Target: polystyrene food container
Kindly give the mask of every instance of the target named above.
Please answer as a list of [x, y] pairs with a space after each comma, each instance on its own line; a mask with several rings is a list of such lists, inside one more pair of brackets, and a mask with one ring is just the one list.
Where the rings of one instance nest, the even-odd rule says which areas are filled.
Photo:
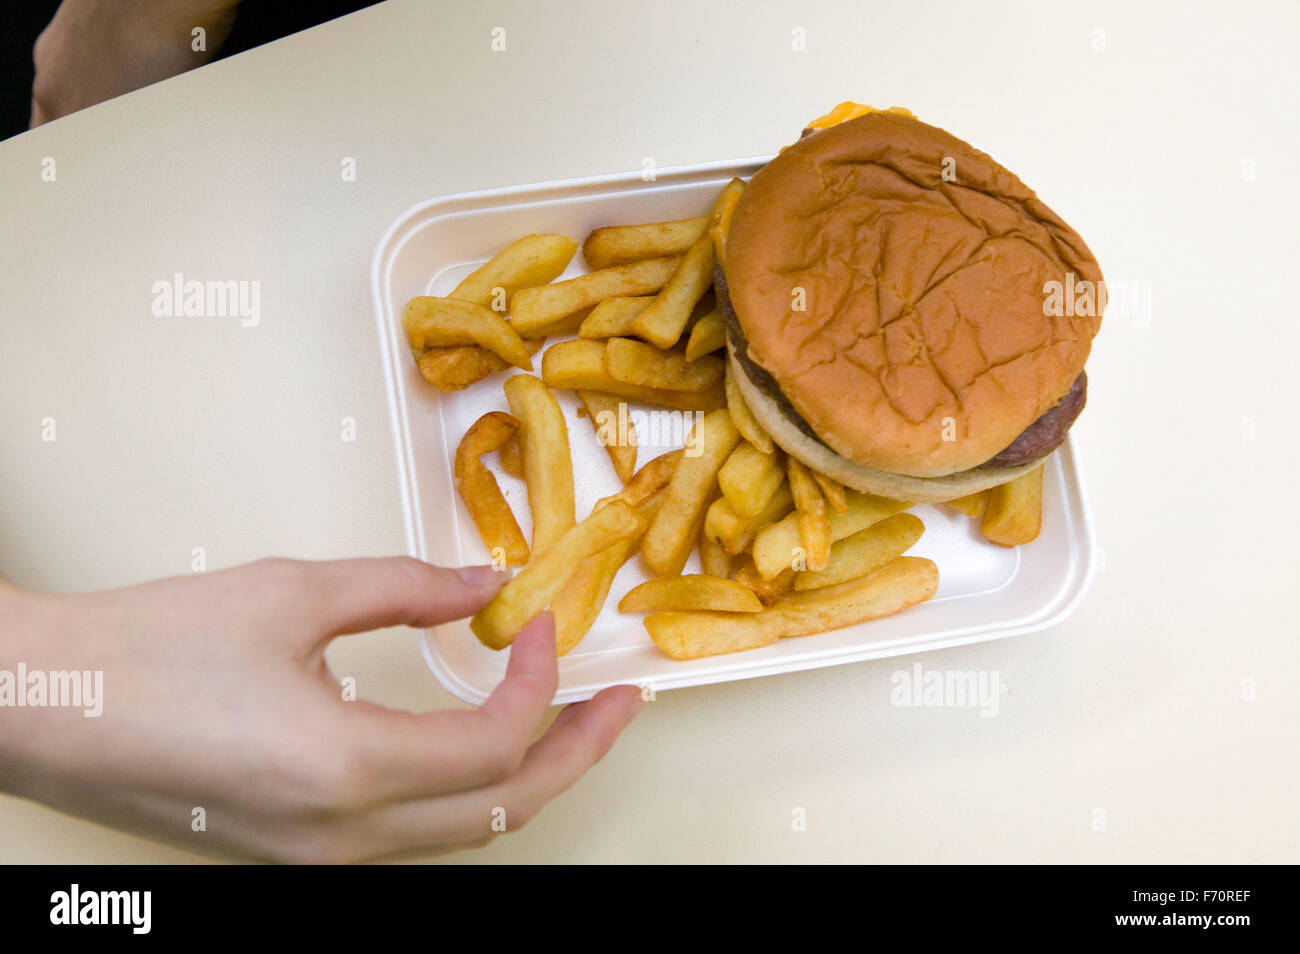
[[[422, 380], [406, 345], [401, 325], [402, 307], [411, 296], [447, 294], [464, 276], [515, 239], [533, 232], [565, 233], [580, 241], [595, 227], [672, 219], [704, 214], [729, 179], [750, 176], [767, 158], [666, 169], [647, 182], [638, 172], [438, 197], [416, 205], [398, 218], [378, 245], [372, 267], [373, 294], [393, 430], [409, 553], [423, 560], [450, 567], [491, 561], [452, 483], [452, 461], [460, 436], [485, 411], [508, 409], [501, 386], [507, 372], [490, 377], [458, 393], [442, 393]], [[588, 637], [560, 661], [556, 704], [587, 699], [605, 686], [628, 683], [660, 690], [763, 676], [919, 652], [1038, 631], [1062, 621], [1080, 604], [1093, 574], [1094, 532], [1072, 437], [1046, 462], [1042, 532], [1034, 543], [1009, 550], [987, 543], [971, 519], [938, 505], [913, 508], [927, 529], [910, 554], [934, 559], [941, 580], [935, 598], [894, 616], [741, 653], [682, 662], [669, 659], [653, 645], [638, 614], [621, 614], [616, 609], [620, 596], [648, 576], [636, 557], [622, 569]], [[421, 632], [422, 655], [439, 683], [462, 700], [480, 704], [503, 677], [509, 654], [482, 647], [463, 620]], [[589, 421], [578, 418], [575, 395], [561, 391], [556, 393], [570, 429], [578, 519], [599, 499], [621, 487]], [[524, 485], [490, 463], [527, 537], [531, 529]], [[644, 444], [638, 448], [640, 465], [672, 445]], [[584, 272], [580, 253], [562, 278]], [[699, 572], [697, 556], [685, 572]]]

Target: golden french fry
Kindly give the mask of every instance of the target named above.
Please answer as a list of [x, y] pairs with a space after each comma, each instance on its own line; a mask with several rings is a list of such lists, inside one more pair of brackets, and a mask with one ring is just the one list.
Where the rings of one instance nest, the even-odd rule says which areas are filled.
[[416, 363], [425, 381], [443, 391], [459, 391], [494, 373], [510, 368], [510, 364], [491, 352], [474, 345], [427, 349], [416, 356]]
[[976, 520], [983, 520], [990, 492], [986, 490], [947, 501], [944, 504]]
[[700, 574], [692, 575], [659, 577], [642, 583], [626, 593], [618, 605], [621, 612], [653, 612], [675, 610], [710, 610], [732, 612], [759, 612], [763, 606], [756, 595], [746, 587], [729, 579]]
[[612, 394], [630, 401], [661, 405], [686, 410], [711, 411], [726, 405], [722, 387], [717, 385], [701, 392], [676, 391], [644, 387], [617, 380], [607, 371], [605, 359], [605, 342], [585, 339], [574, 339], [554, 344], [543, 353], [541, 365], [543, 379], [550, 387], [580, 390], [593, 390]]
[[745, 187], [744, 181], [734, 177], [721, 192], [708, 218], [708, 234], [714, 246], [716, 261], [725, 261], [725, 248], [733, 213], [737, 202]]
[[758, 514], [748, 521], [738, 515], [725, 498], [720, 498], [711, 504], [706, 514], [705, 532], [721, 543], [728, 554], [735, 555], [748, 549], [760, 531], [784, 518], [793, 509], [793, 499], [788, 482], [783, 481], [776, 491]]
[[982, 533], [990, 542], [1009, 547], [1026, 544], [1037, 538], [1041, 528], [1043, 469], [1041, 465], [1030, 472], [987, 491], [987, 503], [981, 526]]
[[519, 289], [549, 283], [563, 273], [578, 248], [577, 242], [567, 236], [555, 234], [530, 234], [514, 242], [462, 280], [448, 297], [467, 301], [502, 314], [508, 310], [510, 297]]
[[548, 606], [581, 564], [612, 545], [641, 533], [646, 525], [645, 518], [623, 501], [614, 501], [596, 510], [586, 519], [571, 527], [544, 552], [535, 552], [532, 560], [497, 592], [490, 602], [471, 619], [471, 629], [485, 646], [499, 650], [508, 646], [527, 623]]
[[[443, 391], [456, 391], [461, 390], [492, 374], [513, 367], [510, 363], [490, 351], [477, 345], [456, 345], [431, 348], [417, 355], [416, 359], [418, 368], [426, 381]], [[545, 339], [524, 339], [525, 348], [531, 356], [544, 344]]]
[[654, 296], [610, 298], [596, 305], [584, 319], [578, 331], [580, 337], [597, 339], [628, 335], [632, 332], [632, 324], [635, 318], [654, 301]]
[[530, 354], [517, 333], [505, 319], [486, 308], [458, 299], [417, 296], [407, 303], [403, 318], [403, 324], [411, 349], [418, 351], [433, 347], [476, 344], [492, 352], [511, 364], [525, 370], [532, 370]]
[[718, 480], [722, 493], [737, 515], [747, 521], [751, 519], [761, 511], [786, 478], [779, 455], [764, 453], [746, 441], [738, 445], [719, 471]]
[[583, 562], [552, 600], [550, 608], [556, 626], [556, 654], [561, 657], [574, 648], [588, 632], [602, 609], [610, 588], [619, 570], [635, 551], [636, 537], [629, 537], [601, 551]]
[[931, 560], [913, 557], [900, 557], [866, 577], [833, 586], [787, 596], [768, 609], [756, 614], [730, 614], [711, 612], [666, 612], [649, 615], [644, 622], [654, 643], [672, 659], [684, 660], [766, 646], [781, 639], [809, 635], [889, 616], [932, 597], [938, 585], [938, 569]]
[[511, 323], [522, 337], [539, 337], [567, 329], [574, 316], [610, 298], [646, 295], [662, 289], [675, 274], [681, 262], [681, 257], [661, 257], [605, 268], [566, 281], [519, 290], [513, 297], [511, 307]]
[[499, 462], [503, 471], [511, 476], [522, 479], [524, 475], [522, 455], [519, 442], [514, 436], [499, 448]]
[[800, 541], [805, 554], [806, 565], [803, 569], [819, 571], [825, 568], [829, 555], [831, 540], [830, 521], [825, 499], [807, 467], [793, 457], [789, 457], [787, 463], [787, 474], [795, 504]]
[[650, 306], [634, 319], [632, 326], [634, 334], [661, 348], [669, 348], [678, 341], [696, 304], [712, 284], [714, 262], [712, 241], [705, 236], [690, 247], [679, 266]]
[[803, 571], [796, 574], [793, 589], [803, 591], [837, 584], [866, 575], [885, 565], [903, 554], [921, 538], [925, 528], [922, 521], [911, 513], [899, 513], [839, 541], [832, 546], [826, 567], [820, 571]]
[[[641, 467], [626, 484], [623, 489], [605, 500], [619, 499], [636, 507], [642, 507], [663, 490], [669, 483], [683, 454], [682, 449], [665, 453], [654, 458]], [[596, 505], [603, 505], [604, 500]]]
[[790, 567], [770, 579], [765, 580], [758, 572], [751, 559], [747, 557], [735, 574], [735, 580], [755, 593], [764, 606], [771, 606], [792, 591], [797, 573]]
[[583, 256], [590, 269], [601, 269], [642, 259], [683, 253], [704, 235], [708, 222], [707, 215], [665, 222], [607, 227], [594, 230], [583, 243]]
[[[638, 536], [632, 536], [616, 543], [583, 562], [552, 600], [550, 610], [555, 622], [557, 656], [564, 656], [585, 637], [602, 609], [611, 586], [620, 569], [636, 550]], [[595, 510], [621, 499], [635, 508], [642, 518], [648, 522], [658, 505], [657, 490], [636, 502], [628, 498], [626, 488], [620, 493], [597, 502]]]
[[716, 577], [727, 578], [731, 577], [731, 558], [721, 543], [702, 530], [699, 536], [698, 546], [703, 573]]
[[529, 549], [517, 522], [494, 477], [480, 459], [482, 455], [500, 449], [513, 438], [520, 425], [516, 419], [502, 412], [489, 412], [481, 417], [468, 429], [457, 448], [454, 465], [454, 483], [494, 561], [502, 555], [507, 565], [522, 565], [529, 560]]
[[[790, 566], [800, 541], [798, 516], [796, 512], [758, 532], [753, 542], [752, 552], [756, 566], [764, 578], [770, 578]], [[844, 514], [830, 514], [831, 543], [858, 532], [886, 518], [914, 506], [911, 502], [894, 500], [849, 490], [846, 510]]]
[[814, 471], [813, 476], [822, 492], [829, 506], [837, 513], [845, 513], [847, 509], [847, 498], [845, 488], [842, 484], [823, 474]]
[[774, 449], [773, 441], [754, 416], [744, 399], [734, 378], [735, 370], [728, 360], [724, 378], [726, 403], [736, 427], [747, 441], [765, 453], [772, 453]]
[[678, 391], [701, 392], [722, 383], [724, 364], [721, 359], [709, 355], [690, 363], [681, 353], [662, 350], [656, 346], [630, 338], [616, 337], [606, 340], [605, 362], [607, 370], [615, 379], [637, 386]]
[[686, 361], [694, 361], [726, 347], [726, 334], [725, 323], [717, 309], [706, 313], [692, 326], [685, 350]]
[[[626, 483], [631, 479], [636, 469], [637, 451], [636, 432], [632, 421], [626, 417], [626, 402], [615, 396], [596, 391], [580, 390], [577, 393], [591, 421], [599, 442], [606, 448], [620, 482]], [[620, 427], [620, 417], [626, 418]]]
[[524, 476], [533, 523], [532, 547], [534, 559], [560, 538], [574, 523], [574, 485], [567, 429], [563, 415], [556, 400], [540, 379], [530, 375], [516, 375], [505, 380], [504, 389], [511, 411], [520, 424], [517, 437], [523, 454]]
[[651, 570], [660, 576], [679, 573], [691, 551], [715, 486], [718, 471], [740, 438], [727, 413], [720, 409], [707, 415], [697, 423], [687, 444], [695, 454], [683, 454], [665, 491], [664, 498], [641, 542], [641, 552]]

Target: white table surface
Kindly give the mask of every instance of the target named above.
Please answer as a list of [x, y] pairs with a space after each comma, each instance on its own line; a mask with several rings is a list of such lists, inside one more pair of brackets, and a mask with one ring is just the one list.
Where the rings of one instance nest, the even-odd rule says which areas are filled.
[[[577, 176], [770, 153], [840, 99], [904, 105], [998, 157], [1086, 237], [1111, 282], [1149, 282], [1151, 317], [1108, 317], [1089, 362], [1090, 406], [1076, 427], [1104, 563], [1081, 610], [1052, 631], [919, 656], [928, 668], [997, 670], [1010, 690], [993, 719], [971, 710], [892, 707], [890, 675], [914, 660], [891, 660], [660, 694], [598, 767], [528, 827], [458, 861], [1295, 862], [1300, 856], [1296, 593], [1297, 359], [1300, 331], [1292, 288], [1300, 243], [1295, 4], [978, 4], [435, 3], [397, 0], [112, 101], [0, 144], [0, 574], [37, 589], [74, 592], [188, 571], [192, 547], [205, 547], [211, 568], [276, 554], [313, 558], [400, 553], [404, 544], [389, 420], [370, 299], [369, 264], [379, 236], [408, 205], [439, 194]], [[10, 799], [0, 799], [0, 862], [189, 861], [196, 857]], [[330, 664], [375, 701], [416, 709], [458, 705], [424, 669], [412, 630], [390, 630], [335, 643]], [[152, 317], [151, 284], [174, 273], [262, 281], [262, 324]], [[356, 418], [358, 440], [340, 441], [340, 418]], [[57, 418], [58, 441], [40, 441], [42, 418]], [[491, 51], [491, 29], [505, 27], [507, 51]], [[57, 181], [41, 181], [42, 158], [56, 158]], [[340, 177], [345, 156], [356, 158], [357, 182]], [[794, 809], [805, 810], [806, 831], [791, 830]]]

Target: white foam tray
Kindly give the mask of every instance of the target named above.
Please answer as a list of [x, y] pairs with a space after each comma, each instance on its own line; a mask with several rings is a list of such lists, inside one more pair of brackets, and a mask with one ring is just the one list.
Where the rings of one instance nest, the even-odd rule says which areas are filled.
[[[373, 295], [389, 399], [409, 553], [425, 561], [452, 566], [489, 562], [488, 554], [452, 485], [451, 464], [458, 440], [472, 422], [489, 409], [508, 410], [498, 374], [456, 394], [443, 394], [424, 382], [413, 363], [401, 329], [402, 307], [414, 295], [448, 293], [459, 280], [514, 239], [531, 232], [559, 232], [581, 239], [593, 228], [611, 224], [662, 220], [703, 214], [728, 179], [748, 176], [768, 160], [761, 158], [662, 170], [651, 183], [632, 173], [446, 196], [418, 204], [399, 217], [380, 242], [372, 264]], [[1065, 619], [1081, 602], [1093, 574], [1094, 533], [1074, 442], [1070, 440], [1046, 462], [1042, 535], [1032, 544], [1009, 550], [986, 543], [971, 520], [942, 507], [917, 506], [927, 531], [911, 553], [937, 561], [941, 581], [935, 598], [896, 616], [742, 653], [684, 662], [671, 661], [652, 644], [638, 616], [618, 613], [617, 598], [648, 576], [636, 558], [617, 577], [605, 608], [584, 641], [560, 661], [556, 704], [585, 699], [604, 687], [625, 682], [661, 690], [775, 674], [936, 649], [1042, 630]], [[423, 654], [431, 671], [447, 690], [469, 703], [481, 703], [503, 677], [508, 655], [483, 648], [463, 621], [421, 633]], [[571, 431], [578, 515], [585, 515], [596, 500], [620, 487], [604, 449], [597, 445], [589, 422], [578, 418], [572, 394], [557, 393]], [[523, 483], [495, 470], [527, 536], [531, 530]], [[641, 446], [639, 464], [668, 448]], [[583, 273], [580, 253], [563, 278]]]

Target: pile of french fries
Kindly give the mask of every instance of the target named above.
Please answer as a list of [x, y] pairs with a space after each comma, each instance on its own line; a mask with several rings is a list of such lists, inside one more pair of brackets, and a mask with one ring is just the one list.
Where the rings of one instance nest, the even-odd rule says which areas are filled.
[[[403, 328], [424, 380], [452, 392], [512, 367], [532, 373], [534, 356], [549, 336], [566, 336], [541, 353], [541, 375], [515, 374], [503, 382], [510, 413], [490, 411], [473, 424], [459, 443], [454, 462], [455, 484], [495, 563], [522, 568], [471, 621], [472, 630], [488, 648], [505, 649], [531, 618], [548, 607], [556, 620], [558, 654], [566, 654], [587, 635], [621, 567], [637, 553], [654, 577], [620, 597], [620, 611], [644, 614], [649, 637], [667, 656], [682, 660], [740, 651], [891, 615], [932, 597], [938, 585], [938, 569], [931, 560], [904, 555], [925, 532], [910, 503], [855, 492], [783, 453], [757, 422], [738, 390], [725, 357], [725, 325], [713, 302], [714, 263], [723, 254], [732, 210], [745, 185], [734, 179], [723, 190], [710, 214], [676, 221], [596, 229], [581, 246], [589, 273], [556, 283], [577, 251], [577, 243], [563, 235], [529, 235], [515, 242], [467, 277], [446, 297], [417, 296], [406, 305]], [[553, 390], [573, 389], [597, 432], [628, 401], [700, 413], [684, 449], [661, 454], [638, 468], [635, 432], [604, 442], [622, 487], [577, 521], [568, 428]], [[988, 540], [1008, 547], [1027, 542], [1039, 533], [1042, 467], [1023, 478], [950, 504], [978, 521]], [[523, 478], [532, 517], [532, 539], [527, 541], [484, 456], [496, 452], [502, 470]], [[703, 573], [682, 575], [697, 549]]]

